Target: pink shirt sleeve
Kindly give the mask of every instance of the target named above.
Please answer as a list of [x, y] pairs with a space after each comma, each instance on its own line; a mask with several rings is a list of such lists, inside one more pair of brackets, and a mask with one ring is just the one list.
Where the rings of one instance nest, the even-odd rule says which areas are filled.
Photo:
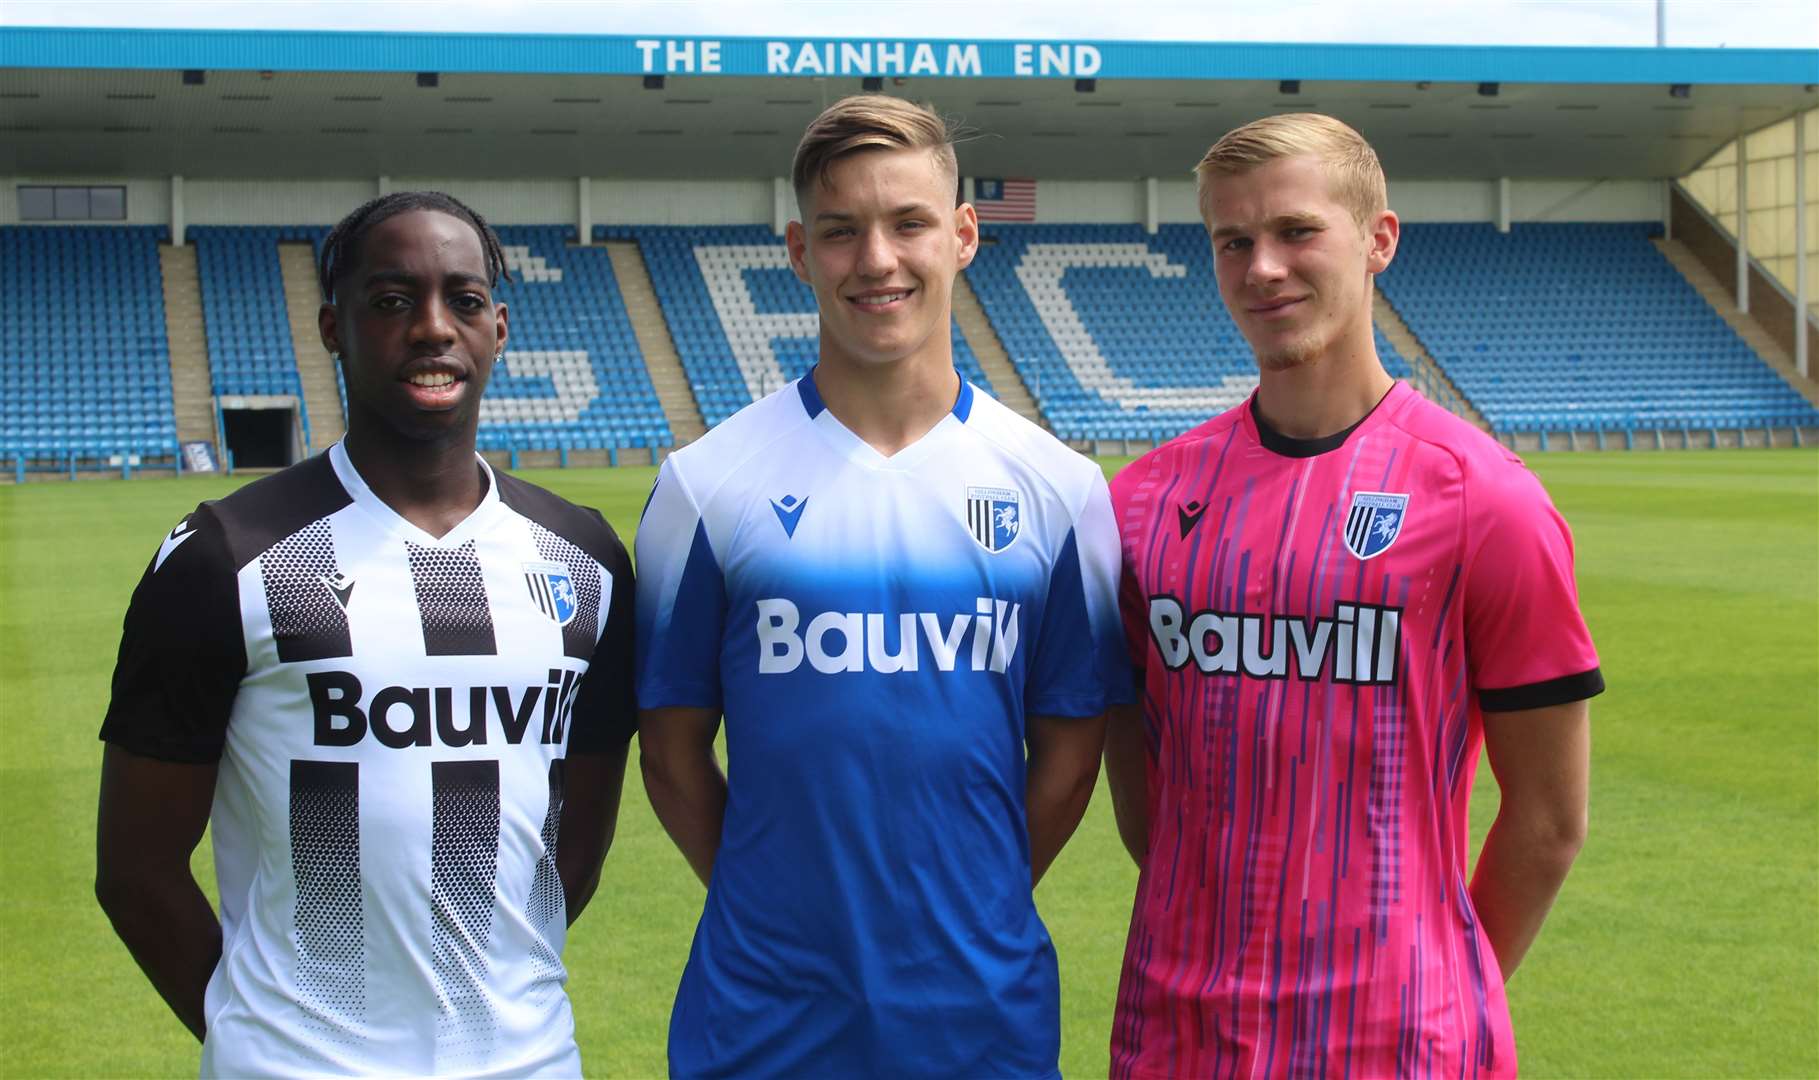
[[1471, 682], [1485, 711], [1505, 711], [1545, 707], [1592, 697], [1604, 689], [1598, 658], [1579, 607], [1573, 568], [1573, 541], [1568, 527], [1536, 477], [1516, 461], [1478, 462], [1477, 476], [1468, 475], [1467, 520], [1469, 560], [1464, 585], [1464, 617]]

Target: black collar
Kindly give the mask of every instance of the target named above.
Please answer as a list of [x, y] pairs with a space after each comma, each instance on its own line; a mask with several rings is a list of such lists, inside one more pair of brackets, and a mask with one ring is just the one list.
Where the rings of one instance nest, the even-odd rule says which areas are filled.
[[1294, 458], [1308, 458], [1336, 450], [1369, 418], [1388, 396], [1388, 392], [1361, 418], [1340, 432], [1328, 436], [1310, 439], [1294, 438], [1278, 432], [1266, 423], [1259, 410], [1258, 395], [1253, 394], [1249, 403], [1250, 412], [1258, 432], [1260, 442], [1267, 450], [1282, 456]]

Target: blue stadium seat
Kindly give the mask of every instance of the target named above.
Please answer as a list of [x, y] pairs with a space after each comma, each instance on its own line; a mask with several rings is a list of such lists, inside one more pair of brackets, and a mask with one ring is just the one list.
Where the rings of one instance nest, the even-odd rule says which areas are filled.
[[[668, 327], [706, 423], [712, 426], [759, 397], [804, 374], [817, 358], [817, 323], [813, 293], [790, 272], [783, 240], [761, 226], [683, 227], [595, 227], [596, 240], [633, 240], [639, 243]], [[995, 393], [957, 327], [952, 330], [956, 366], [968, 380], [990, 393]]]
[[[1819, 413], [1748, 348], [1648, 242], [1659, 225], [1518, 224], [1506, 235], [1484, 224], [1408, 224], [1396, 262], [1378, 283], [1453, 382], [1498, 432], [1819, 426]], [[1244, 397], [1255, 383], [1254, 360], [1220, 304], [1203, 229], [1166, 225], [1153, 236], [1134, 225], [992, 225], [967, 277], [1051, 428], [1066, 439], [1165, 439]], [[0, 454], [42, 464], [175, 455], [175, 436], [158, 248], [164, 228], [0, 226], [0, 283], [16, 312], [0, 329]], [[481, 447], [529, 450], [664, 447], [673, 443], [604, 249], [574, 247], [567, 226], [503, 226], [499, 230], [515, 280], [499, 290], [514, 313], [511, 345], [483, 404]], [[601, 227], [594, 238], [638, 241], [697, 402], [710, 425], [808, 369], [816, 354], [814, 297], [789, 271], [782, 242], [763, 227]], [[302, 394], [288, 327], [276, 244], [323, 241], [324, 227], [194, 227], [214, 392], [221, 394]], [[993, 389], [956, 327], [955, 362], [972, 382]], [[1391, 374], [1409, 379], [1409, 366], [1379, 333], [1377, 347]]]
[[301, 381], [291, 339], [277, 244], [295, 238], [295, 230], [264, 226], [195, 226], [188, 231], [196, 250], [212, 390], [218, 395], [291, 395], [302, 401]]
[[[1154, 236], [1135, 225], [994, 225], [985, 228], [986, 240], [967, 275], [1001, 341], [1055, 433], [1064, 439], [1167, 439], [1244, 399], [1256, 384], [1256, 366], [1249, 347], [1226, 314], [1218, 293], [1204, 230], [1199, 226], [1163, 226]], [[1410, 368], [1389, 342], [1377, 333], [1378, 352], [1392, 375], [1408, 379]]]
[[1644, 222], [1605, 224], [1516, 223], [1506, 235], [1485, 224], [1416, 224], [1404, 226], [1397, 260], [1378, 281], [1385, 295], [1461, 392], [1482, 413], [1495, 432], [1814, 426], [1819, 413], [1759, 358], [1649, 242], [1661, 226]]
[[168, 239], [168, 229], [150, 226], [0, 226], [0, 293], [10, 302], [9, 318], [0, 323], [0, 454], [41, 467], [97, 466], [114, 457], [174, 460], [176, 443], [158, 244]]
[[605, 249], [573, 246], [574, 229], [563, 226], [498, 226], [513, 281], [501, 285], [496, 295], [511, 311], [511, 336], [502, 364], [496, 367], [482, 406], [479, 447], [492, 450], [546, 450], [668, 447], [674, 440], [640, 350]]
[[[512, 312], [510, 341], [482, 402], [478, 448], [497, 451], [666, 447], [674, 442], [640, 353], [605, 251], [572, 247], [573, 229], [561, 226], [497, 226], [513, 281], [502, 283], [496, 295]], [[242, 231], [254, 235], [259, 250], [250, 257], [277, 272], [277, 242], [310, 242], [318, 257], [329, 229], [308, 225]], [[239, 371], [262, 364], [271, 369], [279, 344], [266, 336]], [[346, 408], [346, 383], [336, 368], [337, 387], [344, 416]], [[287, 335], [281, 352], [291, 356]]]

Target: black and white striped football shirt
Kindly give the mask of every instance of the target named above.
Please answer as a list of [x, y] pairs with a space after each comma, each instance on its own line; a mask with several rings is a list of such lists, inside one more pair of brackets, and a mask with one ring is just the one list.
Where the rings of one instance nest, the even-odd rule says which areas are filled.
[[573, 1074], [579, 1067], [561, 960], [566, 918], [555, 862], [563, 757], [621, 747], [636, 724], [631, 685], [633, 579], [625, 548], [599, 514], [487, 467], [487, 495], [467, 519], [439, 539], [422, 532], [374, 496], [340, 447], [197, 508], [166, 537], [131, 599], [101, 738], [138, 754], [174, 761], [221, 763], [211, 820], [224, 940], [223, 957], [207, 990], [204, 1074], [399, 1073]]

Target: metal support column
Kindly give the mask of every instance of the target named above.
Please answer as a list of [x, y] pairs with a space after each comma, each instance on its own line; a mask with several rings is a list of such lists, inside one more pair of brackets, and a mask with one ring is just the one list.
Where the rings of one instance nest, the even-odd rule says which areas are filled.
[[184, 195], [183, 176], [174, 173], [170, 178], [169, 186], [170, 206], [170, 227], [171, 243], [176, 246], [183, 246], [186, 241], [186, 204]]
[[1736, 276], [1735, 293], [1739, 311], [1748, 314], [1749, 308], [1748, 184], [1747, 134], [1740, 134], [1736, 142], [1736, 192]]
[[1806, 160], [1805, 130], [1811, 112], [1794, 117], [1795, 257], [1795, 363], [1800, 376], [1810, 377], [1808, 316], [1809, 298], [1808, 264], [1809, 256], [1807, 229]]
[[774, 177], [772, 187], [772, 227], [774, 236], [781, 237], [786, 235], [788, 224], [792, 219], [794, 209], [794, 194], [789, 180], [782, 177]]

